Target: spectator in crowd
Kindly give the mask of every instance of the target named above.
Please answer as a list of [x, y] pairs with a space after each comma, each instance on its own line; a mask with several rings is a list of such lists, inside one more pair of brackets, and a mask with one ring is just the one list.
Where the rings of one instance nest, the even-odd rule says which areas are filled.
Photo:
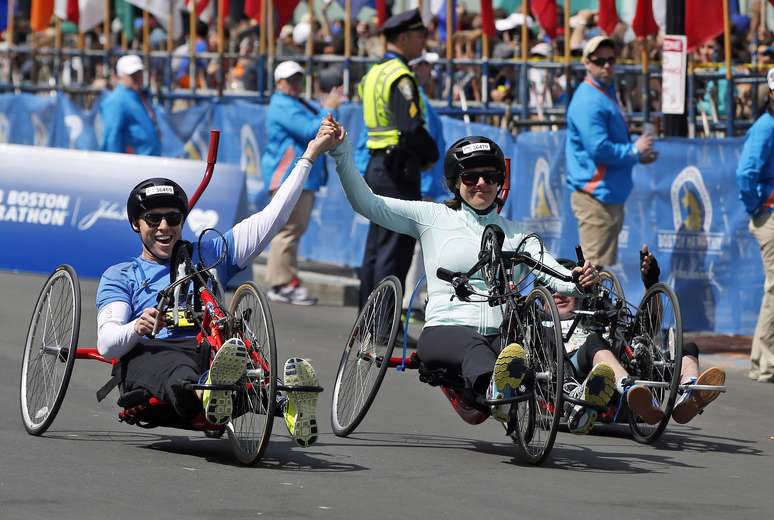
[[[325, 99], [322, 109], [300, 97], [304, 82], [304, 70], [297, 62], [285, 61], [276, 66], [274, 77], [276, 89], [269, 103], [266, 118], [266, 133], [268, 140], [261, 162], [261, 172], [272, 196], [285, 180], [304, 151], [307, 143], [315, 137], [320, 121], [338, 107], [344, 98], [340, 87], [333, 88]], [[315, 192], [327, 182], [328, 174], [323, 157], [314, 162], [299, 199], [286, 224], [272, 240], [268, 260], [266, 282], [271, 288], [268, 293], [269, 300], [299, 305], [313, 305], [317, 299], [310, 298], [298, 277], [297, 257], [299, 241], [307, 227], [315, 199]]]
[[[191, 88], [190, 65], [190, 41], [175, 50], [174, 54], [180, 57], [172, 63], [175, 71], [175, 78], [179, 87], [186, 89]], [[194, 51], [196, 56], [209, 51], [208, 34], [209, 30], [207, 24], [201, 20], [197, 20], [195, 33], [197, 37], [194, 43]], [[207, 68], [207, 62], [202, 58], [197, 57], [195, 62], [196, 64], [196, 88], [204, 88], [207, 84], [206, 78]]]
[[99, 109], [102, 121], [104, 139], [100, 149], [105, 151], [157, 156], [161, 155], [161, 139], [155, 111], [148, 99], [142, 91], [144, 65], [138, 55], [125, 55], [117, 61], [116, 68], [119, 84], [102, 102]]
[[[416, 79], [407, 63], [421, 55], [425, 47], [427, 31], [418, 10], [414, 9], [396, 15], [387, 20], [383, 27], [387, 48], [383, 59], [369, 70], [359, 86], [360, 97], [363, 102], [363, 112], [368, 134], [367, 146], [370, 156], [365, 172], [365, 180], [376, 194], [406, 200], [419, 200], [421, 196], [421, 174], [440, 158], [437, 146], [427, 129], [423, 115], [423, 102], [420, 97]], [[395, 275], [404, 284], [414, 251], [415, 239], [371, 223], [359, 275], [360, 279], [359, 304], [361, 308], [378, 282], [388, 275]]]
[[631, 144], [626, 122], [616, 99], [614, 80], [615, 49], [613, 39], [597, 35], [587, 43], [583, 51], [583, 63], [587, 72], [586, 78], [575, 92], [568, 109], [567, 122], [566, 155], [567, 179], [571, 191], [571, 205], [579, 226], [580, 241], [587, 259], [597, 266], [614, 265], [617, 260], [618, 236], [624, 221], [624, 204], [633, 186], [631, 171], [636, 162], [647, 164], [656, 160], [658, 154], [654, 149], [652, 136], [644, 135]]
[[768, 70], [769, 105], [768, 110], [758, 118], [754, 125], [748, 131], [736, 174], [740, 197], [750, 218], [748, 229], [759, 242], [765, 275], [764, 292], [757, 323], [753, 338], [750, 362], [749, 378], [759, 382], [774, 382], [774, 216], [771, 211], [774, 206], [774, 102], [774, 67]]

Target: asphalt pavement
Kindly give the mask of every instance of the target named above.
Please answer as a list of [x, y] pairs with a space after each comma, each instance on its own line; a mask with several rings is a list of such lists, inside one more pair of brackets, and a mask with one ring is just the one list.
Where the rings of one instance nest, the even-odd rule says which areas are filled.
[[[704, 365], [716, 364], [727, 369], [729, 391], [687, 426], [671, 424], [655, 446], [634, 443], [625, 427], [607, 427], [585, 438], [560, 432], [550, 459], [541, 468], [521, 464], [516, 447], [493, 420], [476, 427], [461, 422], [438, 390], [419, 383], [415, 372], [389, 372], [368, 417], [348, 439], [332, 435], [329, 418], [332, 386], [341, 350], [356, 313], [353, 307], [329, 306], [299, 307], [272, 305], [281, 361], [293, 354], [311, 358], [325, 388], [318, 406], [321, 430], [320, 441], [308, 450], [293, 445], [280, 420], [276, 422], [267, 454], [257, 466], [244, 468], [235, 462], [227, 440], [209, 439], [198, 433], [163, 428], [146, 430], [116, 422], [115, 394], [97, 404], [94, 393], [110, 374], [107, 365], [78, 359], [65, 402], [49, 431], [41, 437], [28, 436], [22, 425], [19, 410], [19, 371], [27, 325], [44, 276], [0, 272], [0, 491], [0, 519], [177, 519], [308, 518], [349, 519], [592, 518], [760, 518], [770, 515], [774, 440], [774, 385], [754, 383], [745, 378], [746, 359], [743, 354], [714, 354], [703, 357]], [[94, 280], [82, 280], [83, 305], [80, 346], [95, 345]]]

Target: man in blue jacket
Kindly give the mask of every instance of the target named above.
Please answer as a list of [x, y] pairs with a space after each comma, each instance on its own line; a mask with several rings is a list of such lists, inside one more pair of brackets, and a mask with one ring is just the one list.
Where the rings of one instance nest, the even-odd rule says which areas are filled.
[[142, 91], [143, 79], [143, 63], [138, 55], [126, 55], [119, 59], [115, 67], [120, 84], [104, 99], [99, 108], [103, 126], [104, 139], [101, 147], [102, 151], [158, 156], [161, 154], [161, 146], [160, 133], [155, 112], [150, 102]]
[[582, 60], [588, 73], [574, 94], [567, 114], [567, 135], [565, 147], [568, 185], [572, 191], [571, 205], [579, 226], [580, 241], [586, 258], [598, 267], [615, 264], [617, 260], [618, 235], [623, 226], [625, 202], [632, 189], [632, 167], [639, 162], [647, 165], [656, 160], [657, 154], [653, 147], [653, 137], [645, 134], [631, 144], [626, 121], [616, 98], [614, 83], [615, 46], [612, 39], [602, 36], [595, 36], [584, 47]]
[[771, 213], [774, 205], [774, 133], [774, 68], [768, 70], [767, 78], [769, 93], [768, 109], [748, 131], [736, 174], [737, 184], [741, 199], [750, 218], [748, 228], [759, 243], [765, 274], [764, 292], [751, 350], [749, 378], [761, 382], [774, 382], [774, 218]]
[[[344, 99], [341, 87], [335, 87], [325, 99], [322, 109], [300, 97], [303, 89], [304, 79], [304, 70], [297, 62], [285, 61], [276, 66], [274, 75], [276, 88], [268, 106], [266, 121], [267, 144], [261, 160], [261, 172], [271, 195], [278, 189], [306, 148], [307, 144], [317, 133], [321, 120], [338, 107]], [[268, 293], [269, 300], [300, 305], [313, 305], [317, 300], [310, 298], [298, 278], [297, 258], [298, 244], [307, 227], [314, 203], [315, 193], [319, 188], [327, 183], [328, 174], [323, 157], [314, 162], [300, 198], [287, 223], [272, 240], [268, 260], [266, 279], [271, 288]]]

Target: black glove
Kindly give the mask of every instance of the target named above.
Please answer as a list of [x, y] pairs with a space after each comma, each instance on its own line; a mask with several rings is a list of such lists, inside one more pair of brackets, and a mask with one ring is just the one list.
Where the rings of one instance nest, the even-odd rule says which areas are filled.
[[[648, 289], [659, 281], [660, 273], [660, 269], [656, 259], [653, 255], [649, 253], [651, 258], [650, 261], [650, 267], [646, 274], [641, 269], [641, 277], [646, 290]], [[640, 256], [641, 264], [646, 255], [640, 252]]]

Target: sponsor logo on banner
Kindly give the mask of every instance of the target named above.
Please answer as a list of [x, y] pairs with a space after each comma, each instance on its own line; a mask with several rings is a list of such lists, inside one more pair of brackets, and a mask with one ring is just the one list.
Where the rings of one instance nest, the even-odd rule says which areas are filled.
[[10, 124], [7, 118], [4, 114], [0, 114], [0, 143], [8, 143], [10, 135], [9, 128], [10, 130]]
[[194, 132], [189, 141], [184, 144], [184, 157], [193, 160], [201, 161], [208, 148], [208, 143], [205, 142], [201, 132]]
[[190, 212], [186, 220], [188, 226], [197, 237], [202, 230], [216, 227], [219, 220], [219, 214], [214, 210], [203, 210], [198, 208], [194, 208]]
[[78, 219], [79, 211], [81, 208], [81, 198], [77, 199], [75, 208], [73, 212], [73, 224], [77, 220], [76, 228], [80, 231], [85, 231], [91, 229], [98, 221], [103, 220], [128, 221], [125, 205], [117, 202], [112, 201], [100, 200], [95, 210], [86, 213]]
[[662, 251], [673, 252], [688, 252], [703, 251], [709, 254], [720, 254], [723, 241], [723, 233], [710, 233], [713, 217], [713, 207], [712, 202], [700, 171], [694, 166], [686, 166], [672, 183], [670, 194], [674, 230], [658, 230], [658, 246]]
[[562, 231], [562, 223], [557, 198], [550, 185], [550, 167], [548, 162], [545, 158], [541, 157], [536, 161], [533, 179], [530, 206], [530, 219], [524, 219], [530, 230], [537, 232], [547, 238], [559, 238]]

